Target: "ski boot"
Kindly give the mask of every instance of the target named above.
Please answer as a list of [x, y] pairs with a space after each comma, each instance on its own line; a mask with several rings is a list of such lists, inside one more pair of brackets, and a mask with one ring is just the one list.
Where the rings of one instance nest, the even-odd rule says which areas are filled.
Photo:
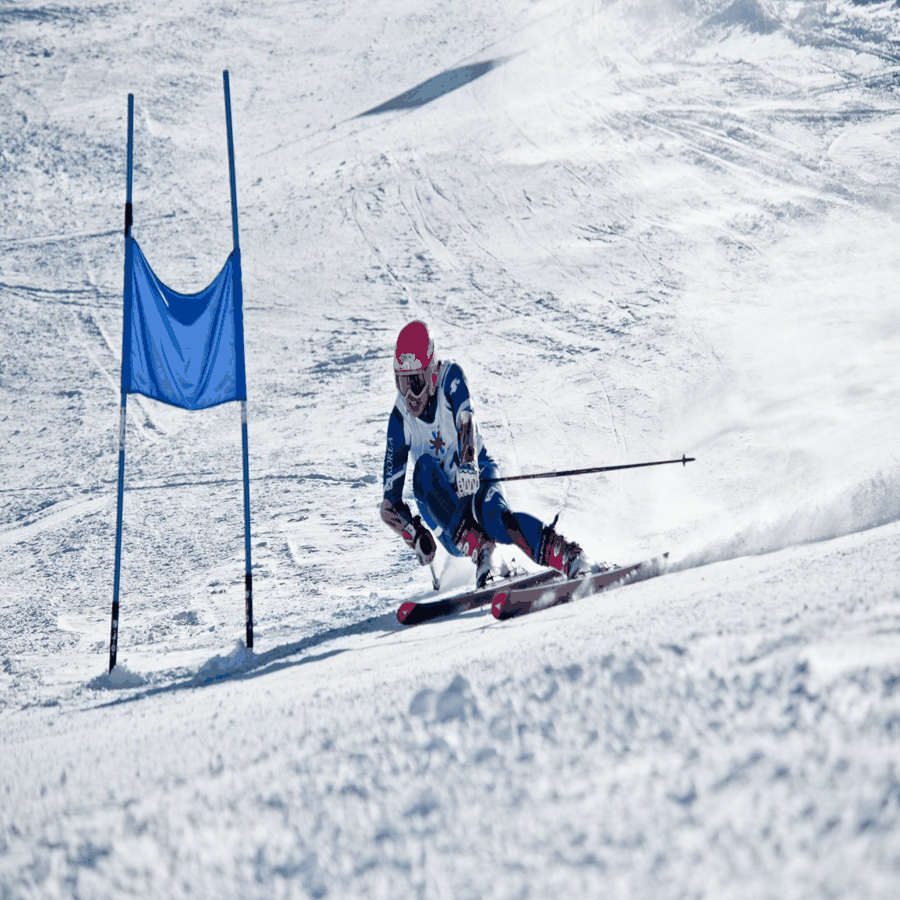
[[578, 542], [569, 542], [555, 530], [556, 518], [552, 524], [544, 528], [535, 561], [541, 565], [554, 568], [564, 574], [568, 580], [611, 570], [613, 565], [595, 562], [587, 558]]
[[462, 555], [470, 557], [476, 567], [476, 589], [481, 590], [493, 577], [492, 554], [496, 543], [489, 540], [479, 526], [472, 522], [466, 517], [460, 525], [454, 537], [454, 544]]

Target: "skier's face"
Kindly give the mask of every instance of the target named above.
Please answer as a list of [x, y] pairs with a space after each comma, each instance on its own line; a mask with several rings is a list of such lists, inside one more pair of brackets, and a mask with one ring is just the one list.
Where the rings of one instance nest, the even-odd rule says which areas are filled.
[[430, 399], [431, 393], [427, 385], [420, 395], [415, 396], [410, 392], [406, 394], [404, 398], [407, 409], [414, 418], [418, 418], [424, 411]]
[[403, 397], [408, 411], [414, 418], [418, 418], [424, 411], [429, 401], [433, 391], [432, 372], [430, 368], [422, 371], [395, 373], [395, 382], [399, 391]]

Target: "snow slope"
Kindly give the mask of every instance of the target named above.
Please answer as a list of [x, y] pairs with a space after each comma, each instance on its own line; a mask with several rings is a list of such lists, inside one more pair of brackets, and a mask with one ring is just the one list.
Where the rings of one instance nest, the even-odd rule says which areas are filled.
[[[900, 20], [892, 3], [583, 1], [131, 3], [0, 3], [0, 576], [0, 897], [126, 896], [528, 898], [548, 897], [896, 897], [900, 880], [900, 535], [898, 227]], [[694, 465], [509, 485], [511, 504], [551, 519], [595, 555], [624, 562], [670, 549], [668, 576], [502, 625], [485, 611], [402, 631], [393, 616], [400, 601], [431, 594], [429, 579], [379, 520], [380, 471], [393, 388], [389, 360], [396, 333], [413, 316], [431, 324], [440, 354], [465, 366], [487, 443], [508, 474], [694, 454]], [[129, 397], [119, 665], [106, 675], [114, 549], [127, 99], [135, 93], [134, 233], [157, 273], [176, 290], [196, 291], [214, 278], [232, 247], [221, 70], [231, 71], [245, 304], [256, 627], [255, 651], [243, 647], [243, 549], [238, 406], [191, 413]], [[441, 559], [446, 587], [471, 579], [471, 564]]]

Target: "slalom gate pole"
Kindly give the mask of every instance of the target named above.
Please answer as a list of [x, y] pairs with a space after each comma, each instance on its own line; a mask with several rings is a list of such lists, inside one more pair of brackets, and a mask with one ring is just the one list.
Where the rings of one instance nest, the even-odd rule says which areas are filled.
[[119, 427], [119, 446], [114, 592], [112, 607], [109, 658], [109, 672], [116, 666], [118, 631], [123, 509], [127, 393], [130, 382], [131, 298], [132, 276], [132, 238], [131, 233], [132, 219], [133, 127], [134, 95], [128, 94], [128, 105], [127, 185], [125, 211], [125, 261], [123, 315], [123, 346]]
[[695, 461], [695, 458], [688, 458], [684, 456], [680, 459], [597, 467], [547, 472], [531, 474], [482, 479], [485, 482], [505, 482], [534, 479], [561, 477], [622, 470], [679, 463], [683, 465]]
[[229, 73], [226, 69], [223, 74], [228, 150], [233, 232], [234, 251], [239, 252], [238, 218], [236, 196], [236, 181], [234, 159], [234, 153], [230, 93]]
[[245, 532], [245, 556], [246, 560], [245, 575], [245, 610], [246, 644], [249, 649], [253, 649], [253, 612], [250, 516], [249, 473], [248, 450], [247, 405], [246, 400], [241, 400], [242, 433], [243, 481]]
[[253, 612], [249, 471], [246, 383], [243, 340], [242, 290], [234, 155], [229, 76], [228, 70], [223, 70], [225, 103], [233, 229], [234, 258], [235, 316], [235, 338], [241, 341], [238, 356], [238, 378], [239, 392], [242, 396], [241, 409], [244, 517], [245, 537], [245, 611], [246, 645], [248, 649], [253, 649]]

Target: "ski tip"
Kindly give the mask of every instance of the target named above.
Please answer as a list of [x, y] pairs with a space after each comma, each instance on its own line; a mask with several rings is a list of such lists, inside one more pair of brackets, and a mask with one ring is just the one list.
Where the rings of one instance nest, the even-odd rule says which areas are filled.
[[506, 591], [498, 591], [494, 596], [492, 602], [492, 613], [495, 618], [499, 619], [502, 613], [504, 604], [508, 598], [510, 592]]
[[399, 608], [397, 612], [398, 623], [403, 624], [416, 605], [416, 602], [404, 602]]

